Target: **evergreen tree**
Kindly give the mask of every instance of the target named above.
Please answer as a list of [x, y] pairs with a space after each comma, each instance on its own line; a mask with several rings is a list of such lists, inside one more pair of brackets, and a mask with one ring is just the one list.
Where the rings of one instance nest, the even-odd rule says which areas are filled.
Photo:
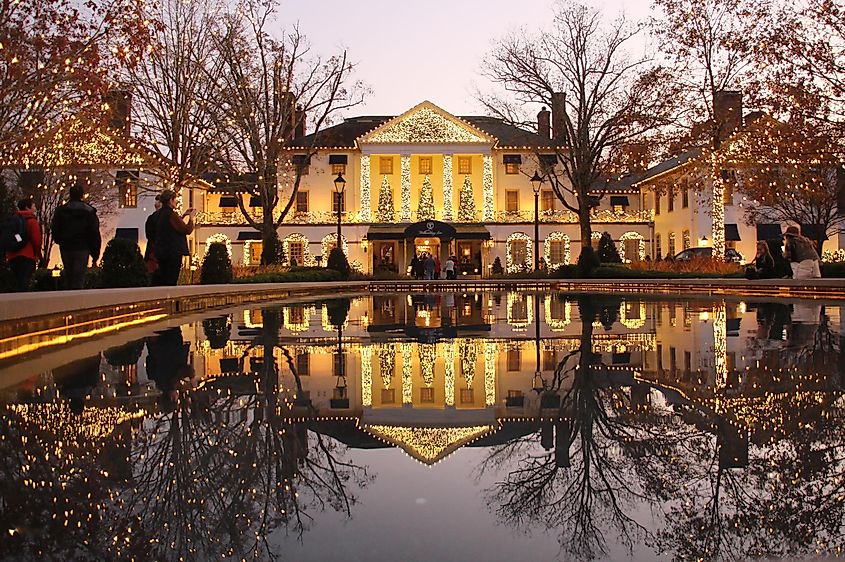
[[350, 265], [346, 256], [340, 248], [335, 247], [330, 251], [327, 262], [327, 268], [332, 269], [339, 272], [342, 279], [348, 279], [351, 271]]
[[233, 277], [231, 260], [225, 243], [215, 242], [210, 245], [203, 259], [200, 280], [200, 284], [223, 284], [230, 283]]
[[435, 217], [435, 210], [432, 185], [431, 184], [430, 177], [426, 175], [423, 182], [420, 194], [419, 203], [417, 213], [417, 220], [420, 221], [434, 219]]
[[379, 201], [377, 213], [377, 220], [380, 222], [394, 222], [394, 211], [393, 196], [392, 189], [385, 174], [382, 181], [379, 193]]
[[504, 273], [504, 269], [502, 265], [500, 257], [497, 256], [494, 261], [493, 264], [492, 269], [492, 273], [496, 275], [500, 275]]
[[465, 176], [464, 182], [460, 194], [460, 198], [458, 214], [458, 222], [471, 222], [475, 220], [476, 210], [472, 185], [469, 176]]
[[102, 271], [101, 278], [103, 287], [107, 288], [149, 286], [149, 277], [146, 264], [136, 242], [127, 239], [115, 238], [109, 241], [103, 254], [101, 263]]
[[612, 239], [609, 233], [605, 231], [602, 234], [599, 241], [598, 250], [598, 256], [601, 263], [620, 263], [622, 261], [617, 248]]

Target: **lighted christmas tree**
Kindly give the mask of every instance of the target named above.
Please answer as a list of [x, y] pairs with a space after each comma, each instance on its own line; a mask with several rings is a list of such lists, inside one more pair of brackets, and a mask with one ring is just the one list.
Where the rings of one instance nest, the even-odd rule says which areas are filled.
[[379, 194], [379, 203], [377, 213], [377, 220], [380, 222], [394, 222], [394, 216], [393, 195], [391, 187], [385, 174], [383, 178]]
[[475, 220], [476, 210], [472, 186], [469, 176], [465, 176], [464, 182], [460, 194], [460, 200], [458, 214], [458, 222], [471, 222]]
[[417, 211], [417, 220], [421, 221], [433, 219], [435, 218], [435, 211], [432, 186], [431, 184], [430, 177], [426, 175], [423, 182], [420, 194], [419, 203]]

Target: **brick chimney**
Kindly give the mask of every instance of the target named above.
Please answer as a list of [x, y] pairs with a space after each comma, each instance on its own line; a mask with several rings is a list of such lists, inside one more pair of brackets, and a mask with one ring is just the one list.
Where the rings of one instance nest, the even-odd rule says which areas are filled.
[[550, 139], [551, 137], [550, 119], [551, 115], [546, 107], [542, 107], [541, 111], [537, 115], [538, 131], [538, 135], [545, 139]]
[[552, 131], [555, 139], [563, 139], [566, 128], [565, 124], [566, 104], [565, 106], [566, 97], [565, 93], [556, 92], [552, 94], [552, 104], [551, 108], [552, 118]]
[[717, 144], [726, 139], [736, 130], [742, 126], [742, 91], [721, 90], [713, 93], [713, 116], [715, 121]]
[[629, 171], [634, 172], [643, 172], [648, 168], [649, 158], [649, 153], [648, 146], [642, 142], [632, 142], [627, 144], [623, 147], [625, 164]]
[[103, 102], [108, 105], [107, 123], [110, 128], [122, 131], [127, 135], [130, 135], [131, 125], [131, 92], [124, 90], [111, 90], [105, 94]]
[[304, 110], [301, 106], [297, 106], [294, 115], [294, 138], [299, 138], [305, 136], [306, 119], [306, 115]]

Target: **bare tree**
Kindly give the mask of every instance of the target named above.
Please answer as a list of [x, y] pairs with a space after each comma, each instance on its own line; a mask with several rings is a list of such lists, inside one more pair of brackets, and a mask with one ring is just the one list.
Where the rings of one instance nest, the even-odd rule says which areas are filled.
[[621, 17], [607, 24], [599, 11], [567, 0], [556, 5], [552, 29], [534, 35], [524, 30], [503, 38], [483, 63], [482, 74], [505, 90], [503, 95], [481, 96], [481, 101], [489, 111], [511, 123], [526, 125], [527, 120], [520, 110], [527, 104], [543, 104], [564, 113], [555, 119], [556, 160], [561, 168], [546, 166], [542, 170], [558, 198], [566, 208], [578, 215], [583, 247], [589, 246], [591, 235], [590, 212], [598, 203], [596, 192], [601, 193], [600, 181], [609, 180], [618, 174], [625, 146], [632, 143], [656, 139], [661, 128], [671, 123], [675, 98], [667, 88], [666, 71], [647, 57], [631, 57], [627, 49], [642, 29]]
[[[246, 178], [238, 188], [239, 209], [250, 225], [262, 233], [262, 264], [275, 263], [278, 258], [278, 228], [294, 204], [304, 168], [314, 152], [313, 146], [302, 147], [301, 160], [289, 160], [284, 149], [298, 132], [304, 132], [306, 115], [312, 120], [311, 131], [319, 131], [336, 112], [359, 104], [363, 99], [363, 90], [357, 83], [348, 89], [347, 83], [353, 67], [345, 51], [325, 59], [314, 55], [297, 26], [280, 37], [270, 33], [276, 10], [275, 1], [244, 0], [236, 10], [225, 16], [215, 39], [215, 43], [221, 66], [221, 74], [216, 93], [216, 101], [221, 109], [215, 131], [219, 138], [219, 168], [233, 178]], [[261, 212], [252, 214], [244, 200], [245, 195], [259, 198]]]

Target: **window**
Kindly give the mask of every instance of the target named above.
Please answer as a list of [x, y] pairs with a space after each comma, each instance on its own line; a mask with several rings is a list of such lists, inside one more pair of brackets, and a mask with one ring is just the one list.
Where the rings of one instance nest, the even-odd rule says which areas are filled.
[[668, 211], [671, 212], [674, 210], [674, 204], [675, 190], [674, 186], [669, 186], [667, 195], [668, 201]]
[[556, 295], [552, 295], [551, 302], [550, 315], [553, 320], [566, 320], [566, 299]]
[[669, 353], [670, 370], [673, 374], [677, 371], [676, 348], [674, 347], [669, 347]]
[[308, 175], [309, 171], [310, 157], [306, 154], [298, 154], [292, 156], [292, 162], [295, 167], [296, 171], [301, 175]]
[[261, 256], [263, 247], [263, 243], [260, 241], [252, 241], [249, 247], [249, 254], [250, 264], [261, 264]]
[[510, 348], [507, 352], [507, 372], [519, 372], [521, 369], [521, 350], [518, 348]]
[[658, 259], [662, 259], [663, 253], [662, 255], [661, 236], [660, 234], [656, 234], [655, 240], [656, 258]]
[[681, 191], [682, 197], [682, 208], [688, 208], [689, 204], [689, 190], [688, 188], [685, 184]]
[[424, 175], [430, 175], [432, 172], [432, 157], [419, 157], [419, 174]]
[[555, 194], [553, 190], [542, 190], [540, 196], [540, 211], [555, 211], [556, 198]]
[[288, 245], [289, 255], [288, 257], [291, 261], [295, 259], [298, 265], [304, 265], [304, 253], [305, 247], [303, 241], [291, 241]]
[[420, 389], [420, 399], [421, 403], [433, 403], [435, 400], [435, 395], [434, 390], [435, 389], [431, 388], [424, 387]]
[[509, 162], [505, 164], [505, 173], [509, 175], [515, 175], [519, 173], [519, 164], [515, 162]]
[[640, 239], [627, 239], [623, 241], [623, 246], [625, 254], [625, 259], [634, 262], [638, 262], [640, 259], [640, 254], [639, 250], [640, 246]]
[[346, 174], [346, 164], [338, 163], [334, 163], [336, 164], [332, 164], [332, 175], [336, 177], [339, 174]]
[[299, 190], [301, 191], [297, 191], [296, 200], [296, 212], [300, 212], [305, 213], [309, 211], [309, 200], [308, 191], [303, 191]]
[[658, 372], [662, 372], [663, 370], [663, 361], [662, 352], [663, 350], [662, 345], [658, 344], [656, 347], [657, 364], [657, 368]]
[[689, 375], [691, 371], [691, 354], [689, 351], [685, 351], [684, 354], [684, 370], [687, 375]]
[[506, 196], [506, 211], [511, 212], [515, 212], [519, 211], [519, 192], [516, 190], [506, 190], [505, 194]]
[[471, 157], [467, 156], [458, 156], [458, 173], [463, 175], [467, 175], [472, 173], [471, 166]]
[[546, 349], [542, 351], [542, 366], [543, 370], [548, 371], [554, 371], [557, 366], [557, 360], [556, 353], [554, 349]]
[[305, 308], [300, 305], [290, 307], [289, 312], [289, 316], [291, 324], [298, 324], [300, 325], [305, 322]]
[[676, 253], [675, 240], [675, 233], [669, 233], [668, 238], [668, 242], [667, 257], [674, 257]]
[[655, 215], [660, 215], [661, 213], [661, 196], [659, 193], [655, 192]]
[[563, 264], [565, 257], [565, 242], [562, 240], [552, 240], [550, 244], [550, 250], [549, 257], [552, 264]]
[[345, 212], [345, 204], [346, 192], [344, 191], [339, 194], [333, 191], [332, 194], [332, 212], [337, 214], [338, 210], [338, 203], [340, 203], [340, 211], [341, 213]]
[[473, 389], [469, 388], [470, 389], [461, 389], [460, 394], [460, 404], [472, 404], [474, 401], [474, 396]]
[[517, 264], [523, 264], [526, 262], [527, 254], [527, 240], [515, 240], [511, 242], [511, 257], [512, 263]]
[[379, 162], [379, 173], [383, 175], [393, 175], [393, 157], [380, 157]]
[[391, 404], [395, 403], [395, 389], [382, 389], [381, 394], [381, 400], [382, 404]]
[[691, 246], [691, 239], [689, 230], [684, 230], [682, 233], [682, 249], [685, 250], [690, 248]]
[[139, 175], [139, 171], [117, 171], [115, 182], [119, 191], [119, 203], [120, 208], [137, 208], [137, 186]]
[[296, 364], [297, 374], [301, 376], [306, 376], [310, 375], [310, 355], [306, 352], [302, 352], [296, 355]]

